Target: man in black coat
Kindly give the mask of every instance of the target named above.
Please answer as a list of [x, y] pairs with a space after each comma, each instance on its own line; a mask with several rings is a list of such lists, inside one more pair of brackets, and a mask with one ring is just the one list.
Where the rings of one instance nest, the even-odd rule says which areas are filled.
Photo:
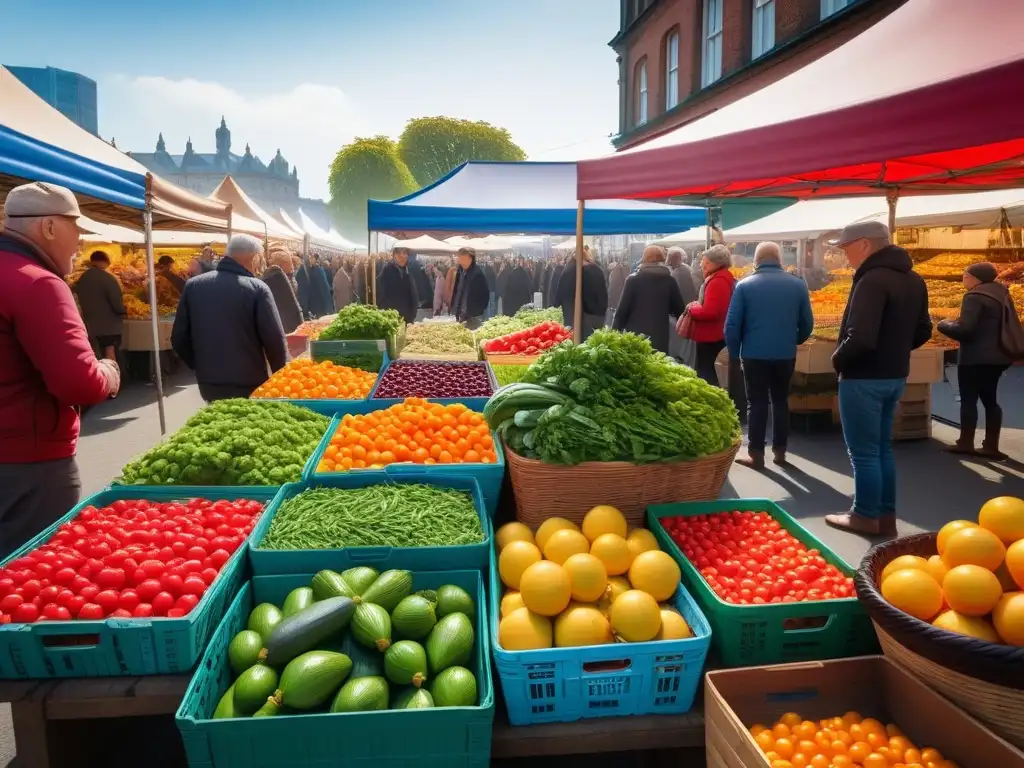
[[378, 275], [376, 288], [378, 295], [377, 306], [383, 309], [393, 309], [398, 311], [407, 324], [415, 322], [419, 304], [418, 294], [414, 279], [408, 269], [409, 250], [397, 247], [392, 253], [392, 259], [385, 264]]
[[433, 287], [421, 261], [418, 258], [417, 254], [411, 253], [409, 257], [408, 266], [409, 271], [413, 278], [417, 292], [418, 304], [418, 309], [432, 309]]
[[496, 288], [497, 278], [496, 272], [489, 261], [480, 265], [487, 282], [489, 294], [489, 300], [486, 314], [488, 318], [496, 314], [497, 296]]
[[263, 251], [259, 240], [248, 235], [236, 235], [229, 242], [224, 256], [213, 271], [189, 279], [181, 296], [172, 330], [171, 340], [174, 351], [196, 373], [200, 394], [206, 402], [236, 397], [246, 398], [269, 378], [268, 365], [274, 373], [289, 361], [285, 334], [270, 288], [253, 274], [253, 264]]
[[502, 315], [508, 315], [513, 314], [508, 311], [507, 288], [512, 268], [505, 260], [499, 261], [498, 270], [496, 275], [495, 288], [497, 296], [501, 303], [500, 311]]
[[490, 298], [487, 282], [483, 269], [476, 262], [476, 251], [471, 247], [462, 247], [457, 253], [459, 269], [455, 279], [452, 306], [452, 312], [458, 321], [465, 323], [466, 327], [473, 330], [479, 326], [487, 310]]
[[522, 264], [518, 262], [511, 272], [506, 291], [506, 304], [503, 312], [508, 315], [513, 315], [524, 305], [532, 302], [532, 283], [529, 274]]
[[[608, 305], [608, 295], [603, 273], [600, 267], [592, 260], [589, 248], [585, 248], [582, 272], [582, 299], [583, 309], [581, 335], [581, 340], [585, 341], [594, 331], [604, 326]], [[567, 327], [573, 327], [575, 315], [576, 266], [574, 260], [568, 263], [562, 273], [555, 294], [555, 304], [561, 306], [563, 314], [563, 324]]]
[[909, 373], [911, 352], [930, 340], [932, 325], [928, 311], [928, 292], [924, 280], [914, 271], [912, 259], [904, 249], [890, 244], [889, 228], [877, 221], [864, 221], [843, 228], [838, 243], [854, 272], [851, 293], [840, 325], [838, 343], [831, 362], [839, 378], [838, 401], [844, 437], [854, 472], [854, 495], [852, 507], [848, 513], [826, 515], [827, 524], [866, 535], [896, 535], [896, 466], [891, 446], [895, 414]]
[[636, 273], [626, 278], [620, 302], [613, 321], [613, 329], [623, 331], [629, 331], [647, 336], [656, 350], [669, 354], [669, 316], [680, 316], [685, 309], [679, 287], [665, 263], [666, 257], [664, 249], [659, 246], [648, 246], [643, 253], [642, 261]]
[[270, 289], [285, 333], [291, 333], [302, 323], [302, 311], [297, 296], [297, 288], [292, 273], [294, 268], [291, 256], [287, 251], [279, 250], [271, 252], [271, 266], [264, 272], [262, 279]]

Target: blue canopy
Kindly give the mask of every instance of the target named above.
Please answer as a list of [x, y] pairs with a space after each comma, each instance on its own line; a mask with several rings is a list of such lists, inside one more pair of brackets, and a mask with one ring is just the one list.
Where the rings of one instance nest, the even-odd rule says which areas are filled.
[[[549, 234], [574, 234], [576, 230], [577, 202], [576, 193], [576, 164], [571, 162], [466, 162], [432, 184], [414, 193], [390, 202], [368, 200], [368, 228], [372, 231], [395, 232], [447, 232]], [[625, 200], [587, 201], [584, 216], [584, 234], [591, 235], [673, 232], [704, 224], [707, 214], [704, 208]]]

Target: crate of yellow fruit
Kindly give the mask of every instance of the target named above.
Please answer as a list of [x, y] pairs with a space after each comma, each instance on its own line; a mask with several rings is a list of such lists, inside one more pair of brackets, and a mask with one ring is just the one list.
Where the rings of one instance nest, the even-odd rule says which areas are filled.
[[629, 529], [621, 511], [603, 504], [586, 513], [580, 525], [563, 518], [548, 518], [536, 530], [516, 521], [497, 530], [491, 560], [489, 607], [495, 659], [512, 725], [573, 721], [589, 717], [684, 713], [692, 706], [710, 643], [710, 628], [698, 605], [681, 584], [679, 567], [672, 558], [660, 550], [654, 536], [644, 528]]
[[865, 556], [855, 579], [857, 594], [873, 621], [883, 651], [1019, 747], [1024, 747], [1024, 664], [1024, 500], [1008, 496], [991, 499], [984, 504], [974, 520], [953, 520], [934, 533], [909, 536], [875, 547]]

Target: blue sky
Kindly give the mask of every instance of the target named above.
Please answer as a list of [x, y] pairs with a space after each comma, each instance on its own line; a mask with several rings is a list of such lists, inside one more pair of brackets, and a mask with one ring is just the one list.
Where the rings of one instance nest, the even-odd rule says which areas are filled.
[[232, 150], [241, 154], [246, 143], [267, 163], [279, 147], [287, 160], [298, 165], [303, 196], [327, 197], [327, 168], [337, 149], [357, 135], [398, 135], [408, 118], [438, 114], [484, 120], [507, 128], [533, 159], [557, 160], [610, 153], [607, 137], [617, 129], [617, 69], [614, 52], [606, 45], [618, 28], [618, 0], [248, 0], [175, 0], [171, 2], [48, 0], [44, 12], [17, 10], [35, 4], [28, 0], [0, 0], [0, 11], [20, 16], [16, 34], [3, 34], [0, 64], [54, 66], [82, 73], [98, 82], [100, 133], [124, 150], [153, 151], [158, 131], [163, 131], [170, 152], [180, 154], [189, 135], [197, 151], [214, 151], [214, 131], [223, 112], [232, 131]]

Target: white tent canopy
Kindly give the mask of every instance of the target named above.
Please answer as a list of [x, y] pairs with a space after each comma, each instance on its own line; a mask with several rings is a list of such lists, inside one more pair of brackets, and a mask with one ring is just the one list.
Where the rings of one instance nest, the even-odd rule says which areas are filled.
[[231, 204], [232, 210], [249, 219], [264, 223], [267, 236], [282, 239], [299, 242], [303, 240], [303, 233], [295, 231], [268, 214], [244, 192], [231, 176], [225, 176], [224, 180], [218, 186], [210, 196], [211, 199]]
[[[81, 241], [95, 243], [115, 243], [133, 245], [141, 245], [145, 243], [144, 232], [126, 227], [98, 222], [82, 216], [78, 224], [89, 232], [82, 234]], [[204, 232], [192, 232], [159, 230], [152, 233], [153, 245], [169, 247], [202, 246], [212, 242], [227, 243], [227, 234]]]
[[[1004, 211], [1009, 225], [1016, 227], [1024, 226], [1024, 188], [994, 191], [945, 195], [911, 196], [900, 199], [896, 209], [896, 227], [961, 227], [967, 229], [995, 229], [1000, 228]], [[887, 221], [887, 213], [878, 220]]]
[[575, 238], [571, 238], [564, 241], [553, 246], [553, 250], [560, 251], [573, 251], [576, 246], [576, 242]]
[[801, 201], [778, 212], [725, 232], [724, 237], [727, 242], [754, 242], [762, 240], [791, 240], [814, 239], [828, 232], [838, 231], [850, 223], [877, 215], [887, 216], [887, 204], [885, 198], [872, 197], [868, 198], [841, 198]]
[[702, 225], [680, 232], [674, 233], [653, 241], [649, 244], [660, 245], [666, 247], [676, 246], [683, 247], [691, 247], [704, 246], [707, 241], [709, 229], [706, 225]]
[[428, 235], [422, 235], [419, 237], [406, 240], [396, 240], [391, 247], [392, 249], [401, 248], [407, 249], [416, 253], [456, 253], [457, 247], [443, 241], [438, 240]]

